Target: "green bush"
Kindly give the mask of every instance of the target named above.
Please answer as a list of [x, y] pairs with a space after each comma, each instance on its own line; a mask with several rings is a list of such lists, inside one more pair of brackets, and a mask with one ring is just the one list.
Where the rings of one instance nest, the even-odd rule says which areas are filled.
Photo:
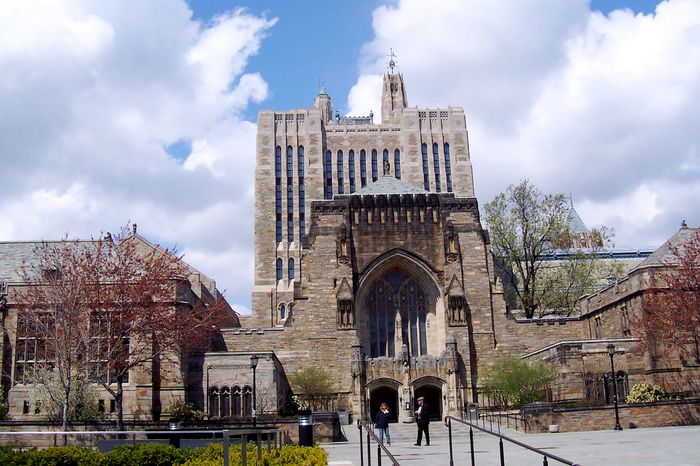
[[640, 382], [632, 387], [626, 399], [626, 403], [645, 403], [658, 401], [666, 399], [666, 394], [659, 386], [647, 383], [648, 382]]
[[[223, 457], [223, 446], [219, 444], [212, 444], [204, 448], [181, 450], [169, 445], [149, 444], [140, 445], [124, 445], [116, 448], [109, 453], [103, 454], [89, 448], [73, 447], [54, 447], [42, 450], [33, 450], [17, 452], [8, 447], [0, 447], [0, 465], [5, 466], [169, 466], [173, 465], [194, 466], [221, 466]], [[279, 466], [288, 465], [319, 466], [327, 464], [327, 453], [319, 447], [285, 446], [279, 449], [271, 449], [263, 448], [261, 460], [257, 460], [257, 446], [253, 443], [248, 443], [247, 450], [248, 466]], [[230, 445], [230, 466], [241, 466], [241, 445]]]
[[[19, 466], [24, 464], [32, 466], [93, 466], [102, 464], [102, 454], [92, 449], [72, 446], [66, 446], [64, 447], [56, 447], [39, 450], [30, 450], [19, 454], [15, 460], [12, 466]], [[27, 462], [23, 463], [17, 461], [23, 459]]]
[[518, 408], [527, 403], [544, 400], [545, 389], [554, 381], [556, 374], [555, 370], [549, 365], [538, 363], [529, 364], [519, 358], [511, 357], [506, 357], [499, 360], [494, 366], [487, 369], [481, 383], [483, 392], [488, 395], [500, 396], [506, 408]]
[[177, 401], [165, 408], [165, 414], [170, 415], [171, 419], [186, 422], [190, 422], [202, 420], [206, 416], [204, 412], [196, 408], [194, 404], [181, 401]]

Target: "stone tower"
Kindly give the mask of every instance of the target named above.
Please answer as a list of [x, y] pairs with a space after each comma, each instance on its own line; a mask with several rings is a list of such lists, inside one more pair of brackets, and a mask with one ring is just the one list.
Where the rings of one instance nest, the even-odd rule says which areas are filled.
[[394, 73], [393, 72], [384, 74], [382, 91], [381, 112], [382, 124], [400, 124], [403, 110], [408, 106], [404, 84], [403, 77], [400, 73]]

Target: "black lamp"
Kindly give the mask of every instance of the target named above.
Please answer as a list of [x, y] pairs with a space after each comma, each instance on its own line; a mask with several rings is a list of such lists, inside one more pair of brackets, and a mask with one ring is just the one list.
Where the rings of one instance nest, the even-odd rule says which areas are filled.
[[620, 424], [619, 417], [618, 398], [617, 383], [615, 374], [614, 363], [614, 357], [616, 349], [614, 344], [610, 343], [607, 346], [608, 353], [610, 357], [611, 367], [611, 378], [613, 386], [613, 396], [615, 412], [615, 425], [614, 429], [619, 431], [623, 430]]

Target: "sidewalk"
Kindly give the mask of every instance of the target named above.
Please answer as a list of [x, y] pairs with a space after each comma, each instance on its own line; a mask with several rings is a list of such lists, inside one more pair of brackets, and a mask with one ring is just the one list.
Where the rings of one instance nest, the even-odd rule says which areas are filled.
[[[624, 465], [647, 466], [700, 466], [700, 426], [654, 428], [548, 434], [524, 434], [508, 429], [502, 429], [503, 434], [537, 448], [584, 466], [611, 466]], [[414, 446], [416, 438], [416, 424], [390, 424], [392, 444], [388, 449], [401, 465], [449, 465], [448, 429], [443, 423], [435, 422], [430, 424], [431, 446]], [[359, 441], [359, 431], [355, 425], [341, 426], [348, 441], [320, 445], [329, 453], [329, 466], [360, 466]], [[476, 465], [499, 465], [498, 438], [481, 432], [474, 431], [474, 452]], [[453, 422], [453, 456], [455, 464], [470, 465], [468, 427]], [[504, 441], [505, 465], [542, 465], [542, 457], [518, 446]], [[371, 441], [372, 465], [377, 465], [377, 444]], [[366, 433], [363, 429], [364, 464], [367, 465], [366, 448]], [[382, 454], [382, 465], [392, 464]], [[549, 459], [549, 465], [562, 464]]]

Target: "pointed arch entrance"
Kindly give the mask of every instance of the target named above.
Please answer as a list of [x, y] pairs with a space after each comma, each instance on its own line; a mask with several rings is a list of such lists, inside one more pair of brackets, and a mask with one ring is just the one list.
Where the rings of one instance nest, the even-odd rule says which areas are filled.
[[397, 386], [392, 384], [393, 385], [381, 385], [369, 390], [370, 394], [369, 405], [370, 409], [369, 414], [373, 421], [382, 403], [387, 403], [391, 415], [390, 422], [397, 422], [398, 420], [399, 407], [398, 400], [398, 391]]
[[[442, 388], [445, 383], [446, 382], [436, 377], [423, 377], [413, 381], [414, 393], [414, 403], [416, 403], [417, 398], [424, 397], [426, 403], [428, 404], [431, 420], [442, 420], [443, 406]], [[417, 405], [413, 408], [417, 410]]]

